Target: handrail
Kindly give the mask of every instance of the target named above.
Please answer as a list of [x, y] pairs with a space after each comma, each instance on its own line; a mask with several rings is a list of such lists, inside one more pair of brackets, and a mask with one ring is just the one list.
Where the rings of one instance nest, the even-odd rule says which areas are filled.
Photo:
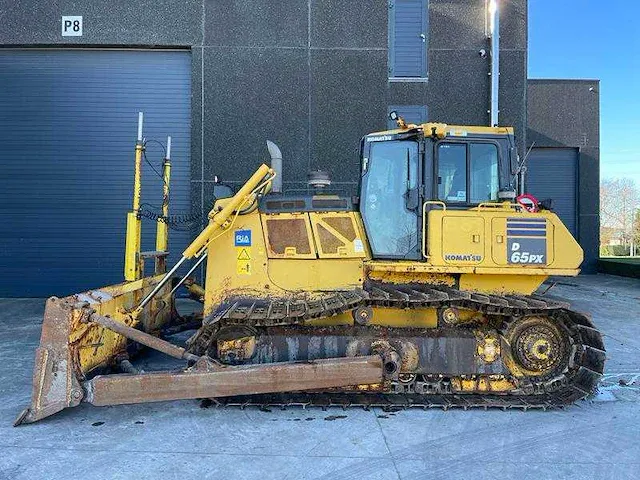
[[501, 202], [482, 202], [477, 205], [476, 209], [479, 210], [485, 209], [490, 210], [502, 209], [505, 210], [509, 209], [513, 209], [517, 210], [522, 207], [519, 203]]
[[432, 205], [441, 206], [443, 211], [447, 210], [445, 202], [440, 201], [430, 200], [424, 202], [422, 210], [423, 221], [422, 240], [422, 254], [424, 258], [430, 258], [430, 255], [427, 254], [427, 225], [428, 227], [427, 218], [427, 206]]

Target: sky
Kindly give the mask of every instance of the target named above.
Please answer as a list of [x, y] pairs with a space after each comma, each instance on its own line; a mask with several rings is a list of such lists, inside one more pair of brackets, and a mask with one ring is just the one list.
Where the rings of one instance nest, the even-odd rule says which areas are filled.
[[583, 78], [600, 80], [601, 123], [600, 128], [601, 166], [601, 178], [622, 177], [632, 178], [640, 187], [640, 0], [529, 0], [529, 47], [528, 70], [529, 78]]

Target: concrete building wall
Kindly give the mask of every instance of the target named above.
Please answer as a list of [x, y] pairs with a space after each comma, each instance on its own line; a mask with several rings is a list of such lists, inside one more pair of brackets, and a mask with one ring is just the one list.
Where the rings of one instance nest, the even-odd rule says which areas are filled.
[[[303, 188], [309, 169], [328, 169], [337, 187], [353, 193], [357, 184], [359, 139], [366, 133], [386, 128], [388, 105], [427, 105], [429, 120], [463, 124], [488, 124], [490, 95], [489, 56], [481, 57], [480, 50], [489, 51], [484, 0], [428, 0], [427, 68], [429, 77], [420, 81], [397, 81], [388, 79], [389, 46], [388, 33], [389, 2], [377, 0], [282, 0], [278, 2], [251, 0], [94, 0], [88, 3], [75, 0], [0, 0], [0, 46], [7, 48], [180, 48], [192, 51], [191, 199], [194, 212], [205, 212], [212, 198], [214, 174], [229, 184], [241, 184], [260, 162], [269, 160], [264, 142], [273, 140], [283, 149], [285, 189]], [[521, 154], [534, 141], [538, 147], [579, 147], [578, 237], [586, 253], [585, 269], [590, 272], [597, 254], [598, 209], [599, 147], [597, 81], [527, 80], [527, 0], [501, 1], [500, 124], [514, 125]], [[61, 16], [83, 15], [83, 36], [62, 37]]]
[[[386, 128], [387, 105], [427, 105], [430, 120], [464, 124], [487, 124], [489, 120], [489, 58], [481, 58], [479, 51], [490, 47], [485, 32], [485, 0], [429, 0], [428, 81], [396, 82], [388, 80], [388, 2], [377, 0], [282, 0], [277, 2], [244, 0], [94, 0], [88, 3], [75, 0], [0, 0], [0, 46], [48, 47], [75, 46], [93, 47], [184, 47], [192, 50], [192, 200], [197, 211], [211, 198], [213, 175], [231, 183], [242, 182], [260, 162], [268, 159], [264, 141], [269, 138], [279, 144], [284, 154], [285, 189], [303, 186], [308, 171], [313, 168], [327, 169], [339, 187], [352, 191], [357, 183], [359, 138], [367, 132]], [[502, 1], [500, 124], [515, 125], [521, 150], [525, 143], [526, 105], [527, 0]], [[83, 15], [83, 37], [61, 37], [61, 15]]]
[[528, 124], [527, 141], [530, 146], [534, 142], [536, 147], [571, 147], [579, 149], [577, 189], [578, 217], [577, 238], [585, 253], [584, 273], [595, 273], [597, 260], [599, 256], [599, 167], [600, 163], [599, 98], [599, 80], [528, 80]]

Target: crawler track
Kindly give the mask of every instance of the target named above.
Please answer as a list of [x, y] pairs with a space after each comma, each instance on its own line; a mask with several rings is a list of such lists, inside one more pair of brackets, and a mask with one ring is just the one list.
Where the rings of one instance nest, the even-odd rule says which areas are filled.
[[[218, 330], [225, 326], [247, 326], [267, 332], [271, 327], [300, 326], [310, 319], [328, 317], [351, 311], [359, 307], [390, 307], [410, 309], [455, 307], [474, 310], [491, 319], [502, 336], [512, 323], [524, 317], [538, 316], [548, 318], [567, 334], [568, 361], [563, 369], [551, 375], [510, 377], [517, 388], [499, 394], [474, 392], [462, 393], [451, 389], [451, 378], [443, 375], [419, 375], [409, 383], [389, 382], [382, 386], [382, 392], [355, 392], [353, 388], [339, 391], [234, 397], [214, 400], [216, 406], [305, 407], [309, 406], [332, 407], [380, 407], [384, 409], [427, 408], [447, 409], [452, 408], [550, 409], [566, 406], [593, 393], [604, 371], [605, 351], [601, 335], [587, 316], [571, 310], [567, 304], [538, 297], [488, 295], [461, 291], [449, 287], [418, 285], [396, 285], [370, 283], [362, 290], [327, 293], [315, 299], [264, 299], [238, 298], [224, 304], [207, 320], [190, 342], [192, 352], [202, 354], [208, 350]], [[458, 328], [475, 328], [474, 324], [461, 324]], [[402, 336], [403, 328], [394, 328], [398, 336]]]

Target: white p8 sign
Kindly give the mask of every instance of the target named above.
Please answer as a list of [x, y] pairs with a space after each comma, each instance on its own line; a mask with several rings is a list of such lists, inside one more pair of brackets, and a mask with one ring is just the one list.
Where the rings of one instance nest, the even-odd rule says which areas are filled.
[[62, 36], [82, 36], [83, 32], [83, 16], [62, 16], [62, 20], [61, 31]]

